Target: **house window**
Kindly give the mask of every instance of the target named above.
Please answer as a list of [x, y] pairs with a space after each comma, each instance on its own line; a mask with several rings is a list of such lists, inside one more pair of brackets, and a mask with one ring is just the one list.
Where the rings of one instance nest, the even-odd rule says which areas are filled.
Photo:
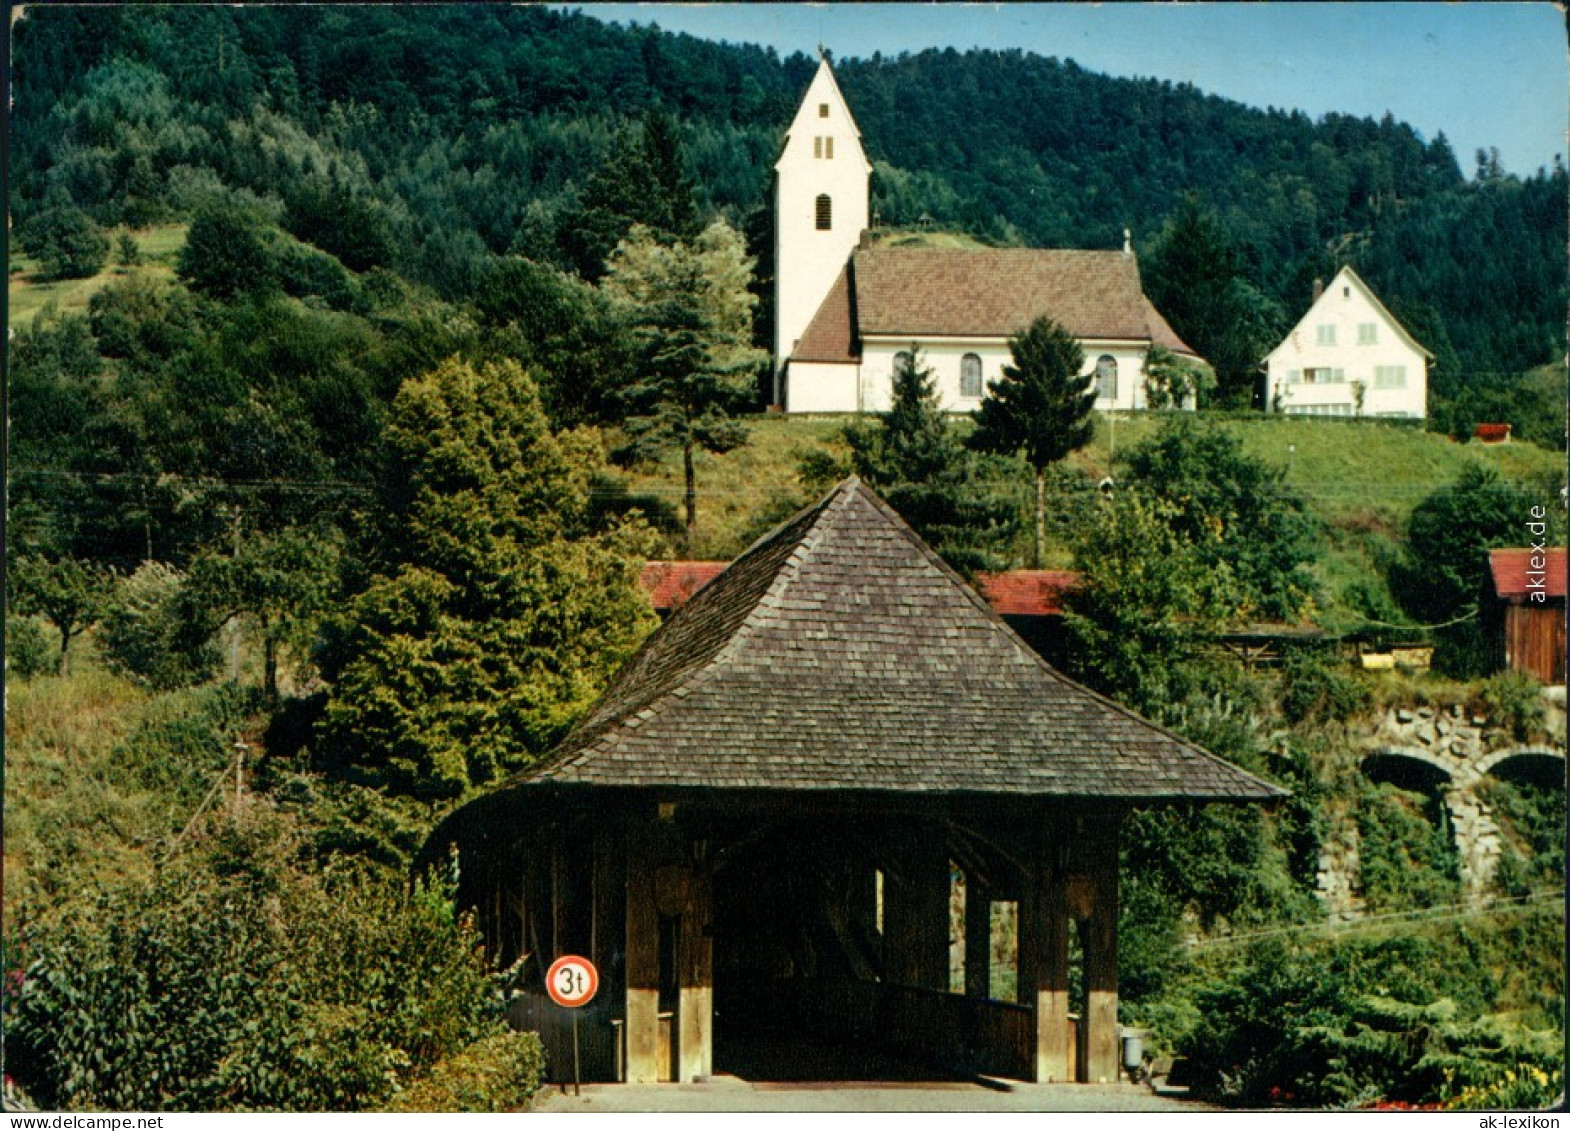
[[1298, 369], [1291, 369], [1287, 371], [1286, 383], [1299, 383], [1302, 379], [1302, 371]]
[[1336, 346], [1336, 328], [1334, 324], [1322, 324], [1316, 327], [1316, 344], [1320, 346]]
[[832, 199], [826, 194], [817, 196], [815, 204], [815, 212], [816, 230], [832, 230]]
[[821, 159], [833, 159], [833, 136], [816, 136], [814, 140], [814, 157]]
[[1097, 359], [1095, 375], [1098, 399], [1115, 402], [1117, 398], [1117, 374], [1118, 368], [1116, 359], [1110, 355], [1103, 354]]
[[894, 356], [892, 374], [896, 379], [900, 372], [909, 367], [912, 363], [912, 354], [906, 351], [899, 351]]
[[1374, 387], [1378, 389], [1404, 389], [1406, 385], [1405, 367], [1400, 365], [1375, 366]]
[[827, 118], [829, 115], [829, 103], [820, 103], [818, 107], [818, 114], [820, 118]]
[[978, 398], [982, 396], [982, 365], [980, 357], [973, 353], [966, 353], [961, 360], [960, 396]]
[[1344, 381], [1344, 369], [1325, 367], [1303, 369], [1303, 383], [1308, 384], [1326, 384]]
[[1358, 328], [1358, 345], [1373, 345], [1377, 343], [1377, 328], [1375, 323], [1359, 323]]

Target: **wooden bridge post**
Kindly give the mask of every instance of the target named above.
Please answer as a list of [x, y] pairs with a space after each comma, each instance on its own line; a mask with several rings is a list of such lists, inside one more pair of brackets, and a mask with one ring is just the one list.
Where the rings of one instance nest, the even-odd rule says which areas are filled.
[[1039, 1083], [1070, 1081], [1069, 965], [1068, 926], [1065, 866], [1060, 857], [1065, 849], [1063, 827], [1045, 828], [1029, 849], [1018, 918], [1018, 955], [1019, 1003], [1035, 1008], [1036, 1031], [1035, 1080]]
[[630, 1083], [653, 1083], [659, 1081], [659, 919], [656, 905], [654, 843], [653, 832], [641, 823], [634, 823], [627, 836], [625, 977], [626, 981], [626, 1080]]

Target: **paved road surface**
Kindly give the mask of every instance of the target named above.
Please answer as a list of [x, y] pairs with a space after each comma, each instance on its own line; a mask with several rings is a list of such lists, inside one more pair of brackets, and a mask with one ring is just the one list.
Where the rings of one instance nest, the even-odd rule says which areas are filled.
[[731, 1077], [717, 1077], [707, 1084], [584, 1085], [580, 1096], [563, 1095], [554, 1085], [537, 1097], [533, 1110], [548, 1112], [746, 1112], [833, 1111], [897, 1112], [1038, 1111], [1213, 1111], [1196, 1102], [1153, 1094], [1149, 1089], [1128, 1084], [1102, 1085], [1015, 1085], [1008, 1092], [968, 1083], [866, 1083], [840, 1082], [820, 1084], [751, 1083]]

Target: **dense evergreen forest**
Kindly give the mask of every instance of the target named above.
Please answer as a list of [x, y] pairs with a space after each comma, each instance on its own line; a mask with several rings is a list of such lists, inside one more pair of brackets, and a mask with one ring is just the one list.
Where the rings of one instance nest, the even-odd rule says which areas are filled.
[[[468, 297], [489, 256], [513, 252], [571, 263], [570, 232], [591, 177], [647, 108], [661, 107], [678, 119], [700, 204], [741, 220], [763, 208], [780, 135], [810, 75], [813, 61], [531, 8], [402, 10], [82, 9], [33, 13], [18, 26], [12, 217], [21, 223], [53, 203], [69, 201], [106, 226], [187, 213], [212, 192], [238, 192], [287, 203], [312, 190], [357, 200], [387, 237], [361, 260], [386, 264], [451, 298]], [[925, 218], [997, 241], [1042, 246], [1115, 247], [1128, 226], [1141, 250], [1152, 249], [1186, 193], [1201, 192], [1272, 324], [1293, 319], [1307, 306], [1312, 280], [1350, 261], [1441, 360], [1441, 393], [1479, 377], [1514, 374], [1559, 356], [1564, 338], [1565, 173], [1561, 166], [1524, 179], [1503, 175], [1492, 154], [1456, 155], [1443, 135], [1426, 140], [1402, 122], [1252, 109], [1169, 81], [1109, 79], [1065, 61], [1013, 53], [937, 51], [845, 61], [836, 69], [876, 168], [873, 209], [884, 225], [909, 225]], [[310, 225], [297, 220], [290, 229], [310, 241]]]
[[[1119, 80], [1023, 53], [937, 51], [835, 64], [872, 160], [876, 224], [980, 243], [1115, 248], [1131, 229], [1149, 294], [1216, 368], [1218, 419], [1157, 412], [1101, 421], [1035, 471], [938, 410], [913, 359], [905, 412], [862, 421], [758, 417], [770, 310], [770, 166], [816, 61], [529, 7], [192, 7], [31, 7], [14, 26], [10, 292], [5, 1009], [8, 1069], [41, 1103], [82, 1108], [516, 1108], [539, 1086], [540, 1047], [502, 1024], [506, 979], [487, 967], [450, 875], [408, 884], [408, 865], [441, 814], [552, 749], [656, 624], [637, 575], [649, 557], [733, 556], [835, 478], [857, 470], [960, 570], [1021, 565], [1027, 495], [1043, 499], [1035, 538], [1087, 580], [1064, 635], [1068, 674], [1294, 793], [1279, 810], [1139, 813], [1124, 851], [1122, 1015], [1194, 1062], [1212, 1096], [1245, 1104], [1527, 1106], [1562, 1089], [1562, 791], [1535, 780], [1494, 783], [1504, 843], [1488, 915], [1459, 914], [1461, 867], [1435, 798], [1363, 774], [1357, 739], [1386, 712], [1435, 705], [1489, 718], [1500, 742], [1562, 743], [1532, 679], [1489, 671], [1474, 606], [1492, 545], [1521, 544], [1521, 518], [1563, 483], [1566, 171], [1515, 177], [1395, 121], [1256, 110], [1168, 82]], [[1476, 419], [1509, 420], [1526, 443], [1482, 448], [1382, 422], [1279, 419], [1249, 411], [1258, 362], [1326, 277], [1350, 262], [1436, 357], [1429, 428], [1465, 437]], [[1225, 631], [1264, 618], [1435, 646], [1440, 675], [1369, 675], [1311, 647], [1259, 672], [1214, 645]], [[1351, 828], [1362, 838], [1366, 908], [1392, 917], [1383, 929], [1329, 935], [1315, 884], [1323, 849]]]

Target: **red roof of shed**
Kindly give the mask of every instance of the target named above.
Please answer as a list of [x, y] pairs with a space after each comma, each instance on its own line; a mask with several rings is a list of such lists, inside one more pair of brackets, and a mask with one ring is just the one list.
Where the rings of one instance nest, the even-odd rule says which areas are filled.
[[[1015, 570], [1002, 573], [981, 575], [976, 585], [996, 613], [1003, 616], [1059, 616], [1064, 612], [1062, 596], [1077, 586], [1079, 576], [1072, 571], [1050, 570]], [[730, 564], [722, 561], [651, 561], [646, 564], [641, 575], [641, 584], [649, 594], [654, 608], [663, 612], [679, 608]]]
[[1037, 570], [1015, 570], [997, 574], [983, 575], [978, 578], [978, 587], [996, 612], [1003, 616], [1061, 616], [1063, 612], [1062, 595], [1078, 586], [1078, 575], [1071, 571]]
[[1557, 547], [1541, 551], [1528, 548], [1508, 548], [1491, 550], [1489, 555], [1492, 578], [1496, 594], [1503, 599], [1524, 597], [1533, 592], [1545, 592], [1548, 597], [1565, 598], [1567, 590], [1567, 554], [1565, 548]]

